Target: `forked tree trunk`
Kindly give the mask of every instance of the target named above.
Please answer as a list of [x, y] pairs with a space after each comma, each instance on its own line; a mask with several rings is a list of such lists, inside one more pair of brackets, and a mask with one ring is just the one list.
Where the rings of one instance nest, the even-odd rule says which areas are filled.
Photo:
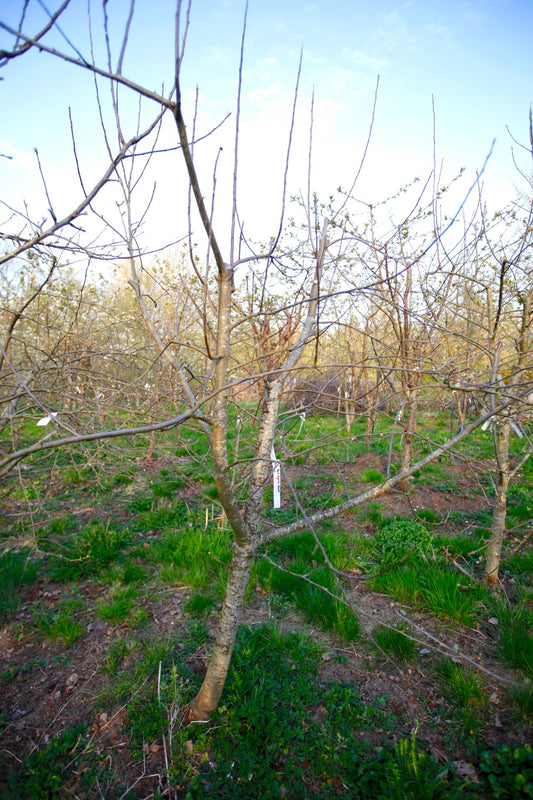
[[209, 664], [201, 688], [189, 708], [188, 721], [207, 721], [219, 705], [233, 651], [245, 595], [254, 558], [253, 546], [241, 547], [235, 542], [233, 557], [224, 602], [219, 621], [219, 627]]
[[498, 582], [502, 548], [505, 537], [506, 525], [507, 497], [510, 475], [509, 448], [510, 430], [509, 420], [505, 419], [500, 423], [494, 423], [500, 427], [494, 433], [496, 441], [497, 472], [496, 503], [493, 511], [490, 532], [490, 536], [485, 564], [484, 581], [489, 587], [494, 588]]

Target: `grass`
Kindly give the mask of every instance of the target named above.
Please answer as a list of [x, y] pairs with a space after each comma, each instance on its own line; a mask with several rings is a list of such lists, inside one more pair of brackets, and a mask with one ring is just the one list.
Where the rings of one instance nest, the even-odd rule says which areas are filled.
[[463, 625], [472, 625], [479, 619], [487, 593], [483, 587], [474, 584], [455, 570], [442, 563], [425, 563], [420, 561], [396, 567], [371, 580], [373, 590], [392, 595], [402, 603], [412, 604], [417, 608], [428, 610], [438, 617], [452, 620]]
[[136, 602], [138, 598], [138, 593], [136, 588], [132, 583], [126, 586], [118, 585], [112, 586], [107, 601], [98, 601], [97, 616], [102, 619], [114, 624], [121, 622], [129, 618]]
[[498, 621], [498, 635], [496, 647], [509, 666], [521, 670], [527, 678], [533, 679], [533, 614], [528, 606], [524, 601], [511, 605], [506, 599], [496, 597], [492, 603], [492, 610]]
[[[384, 711], [361, 703], [356, 687], [339, 684], [320, 686], [317, 679], [321, 652], [315, 643], [297, 634], [282, 634], [274, 627], [241, 630], [228, 681], [224, 704], [219, 708], [209, 735], [201, 727], [185, 734], [193, 737], [194, 752], [204, 752], [208, 747], [216, 758], [216, 771], [207, 760], [198, 765], [198, 773], [189, 784], [190, 797], [250, 797], [248, 786], [253, 786], [254, 796], [271, 797], [334, 797], [337, 793], [334, 777], [342, 775], [351, 787], [355, 783], [349, 769], [355, 761], [360, 762], [365, 748], [354, 732], [379, 726], [390, 729], [394, 721]], [[323, 708], [316, 719], [315, 711]]]
[[418, 647], [417, 643], [407, 636], [408, 631], [408, 627], [401, 624], [390, 628], [379, 623], [374, 629], [372, 633], [372, 640], [377, 646], [379, 651], [383, 651], [391, 656], [396, 661], [401, 664], [405, 664], [414, 661], [417, 657], [417, 653]]
[[430, 566], [421, 577], [422, 590], [421, 595], [424, 606], [437, 616], [452, 620], [462, 625], [473, 626], [479, 617], [482, 601], [487, 598], [488, 594], [481, 585], [475, 585], [467, 578], [445, 564]]
[[379, 469], [374, 468], [370, 468], [362, 471], [359, 477], [362, 482], [375, 484], [380, 483], [385, 480], [385, 476], [383, 474]]
[[464, 738], [469, 740], [478, 735], [486, 715], [488, 704], [488, 696], [483, 682], [480, 676], [471, 669], [447, 659], [442, 661], [437, 670], [439, 676], [442, 682], [444, 691], [451, 700], [456, 710], [456, 721]]
[[[357, 686], [338, 682], [322, 683], [319, 678], [320, 650], [314, 642], [296, 633], [282, 633], [274, 627], [262, 627], [242, 630], [239, 635], [224, 700], [208, 729], [202, 726], [180, 732], [175, 738], [174, 767], [177, 775], [194, 774], [188, 785], [188, 797], [247, 798], [258, 797], [318, 800], [333, 798], [454, 798], [461, 782], [452, 769], [440, 767], [419, 745], [415, 732], [400, 738], [396, 746], [388, 745], [387, 736], [398, 727], [398, 721], [379, 703], [363, 703]], [[375, 731], [381, 732], [383, 745], [376, 750], [370, 742]]]
[[323, 629], [333, 631], [349, 642], [359, 637], [360, 627], [355, 613], [338, 598], [339, 590], [330, 571], [326, 567], [312, 568], [307, 560], [297, 559], [292, 563], [290, 572], [277, 569], [265, 560], [259, 568], [259, 580], [264, 589], [281, 594], [292, 602], [304, 613], [307, 618]]
[[533, 688], [530, 682], [524, 685], [512, 688], [508, 693], [511, 701], [516, 718], [524, 725], [533, 726]]
[[29, 548], [23, 548], [19, 550], [7, 550], [0, 555], [0, 622], [4, 621], [7, 617], [18, 605], [23, 587], [34, 582], [37, 578], [38, 571], [37, 564], [33, 561], [31, 552]]
[[84, 610], [84, 604], [82, 598], [65, 598], [60, 600], [54, 609], [35, 609], [34, 618], [35, 625], [45, 637], [58, 641], [65, 645], [71, 645], [81, 637], [85, 629], [83, 622], [76, 617]]
[[56, 525], [51, 525], [37, 532], [39, 545], [48, 553], [48, 573], [51, 580], [58, 581], [66, 581], [85, 578], [99, 573], [102, 569], [119, 558], [123, 549], [130, 539], [130, 532], [125, 528], [120, 529], [107, 522], [98, 520], [89, 523], [80, 530], [71, 532], [71, 525], [67, 524], [64, 530], [58, 533]]

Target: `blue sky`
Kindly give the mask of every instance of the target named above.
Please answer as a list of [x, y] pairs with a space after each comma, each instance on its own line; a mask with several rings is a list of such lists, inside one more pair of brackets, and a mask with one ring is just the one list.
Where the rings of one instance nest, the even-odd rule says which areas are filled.
[[[449, 182], [461, 167], [467, 168], [462, 185], [466, 191], [496, 138], [496, 145], [484, 176], [486, 198], [493, 209], [511, 199], [517, 177], [511, 158], [511, 142], [506, 125], [520, 141], [527, 141], [529, 105], [533, 99], [531, 40], [533, 5], [532, 0], [395, 0], [313, 2], [309, 0], [249, 0], [243, 91], [242, 204], [255, 236], [265, 241], [272, 234], [279, 207], [279, 194], [292, 94], [302, 47], [303, 65], [290, 185], [293, 194], [306, 185], [310, 98], [315, 91], [313, 146], [313, 185], [322, 197], [351, 182], [366, 141], [377, 77], [380, 81], [373, 137], [356, 194], [374, 204], [414, 177], [427, 178], [433, 166], [433, 99], [435, 108], [437, 163], [443, 163], [443, 182]], [[19, 205], [25, 198], [36, 212], [46, 208], [32, 150], [37, 146], [57, 203], [66, 207], [76, 193], [68, 115], [71, 106], [80, 156], [88, 177], [97, 173], [106, 156], [97, 121], [91, 79], [85, 72], [36, 52], [2, 69], [0, 151], [12, 159], [0, 158], [0, 198]], [[244, 5], [240, 0], [194, 0], [183, 77], [185, 103], [192, 106], [196, 84], [200, 94], [199, 129], [207, 131], [233, 109]], [[169, 0], [138, 0], [123, 73], [155, 90], [172, 83], [175, 4]], [[225, 147], [219, 163], [221, 187], [232, 169], [229, 123], [198, 152], [205, 181], [210, 179], [219, 145]], [[85, 55], [88, 51], [87, 0], [74, 0], [60, 23], [65, 36]], [[162, 196], [149, 238], [161, 237], [173, 218], [168, 208], [174, 203], [169, 178], [174, 167], [166, 164], [155, 174]], [[113, 31], [119, 31], [129, 8], [126, 0], [108, 0]], [[23, 2], [3, 0], [0, 21], [15, 24]], [[38, 0], [31, 0], [26, 31], [33, 31], [45, 16]], [[72, 55], [72, 50], [56, 29], [48, 40]], [[95, 3], [92, 14], [97, 29], [101, 10]], [[164, 129], [163, 140], [171, 142], [173, 131]], [[222, 213], [226, 200], [222, 190], [218, 202]], [[0, 31], [0, 48], [10, 40]]]

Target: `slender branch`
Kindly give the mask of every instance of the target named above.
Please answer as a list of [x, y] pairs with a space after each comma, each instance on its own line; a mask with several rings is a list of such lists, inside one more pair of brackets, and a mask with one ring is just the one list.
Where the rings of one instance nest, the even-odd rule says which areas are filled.
[[15, 31], [0, 21], [0, 27], [15, 36], [17, 41], [23, 40], [24, 44], [16, 47], [13, 51], [0, 50], [0, 66], [2, 66], [10, 60], [22, 55], [34, 46], [38, 46], [40, 39], [50, 31], [60, 16], [65, 11], [71, 0], [65, 0], [56, 12], [50, 16], [49, 22], [36, 36], [30, 39], [24, 36], [21, 30]]
[[130, 428], [122, 428], [77, 434], [73, 436], [56, 439], [50, 439], [51, 434], [34, 444], [6, 455], [0, 459], [0, 475], [6, 474], [15, 464], [33, 454], [83, 442], [96, 441], [130, 436], [157, 431], [169, 430], [182, 424], [191, 418], [198, 417], [197, 413], [200, 403], [197, 408], [187, 410], [181, 414], [164, 421]]
[[[109, 69], [104, 69], [79, 58], [75, 58], [54, 48], [46, 46], [39, 41], [42, 33], [36, 38], [28, 37], [0, 21], [0, 27], [15, 36], [20, 36], [24, 41], [28, 49], [35, 47], [40, 51], [54, 56], [73, 65], [89, 71], [120, 84], [170, 110], [174, 110], [174, 103], [172, 99], [173, 91], [168, 98], [156, 92], [150, 90], [140, 84], [126, 78], [122, 75]], [[4, 51], [0, 51], [0, 59], [8, 60], [20, 54], [20, 52], [11, 53]], [[70, 0], [66, 0], [65, 7]]]
[[66, 216], [53, 225], [30, 239], [25, 241], [16, 248], [0, 257], [0, 265], [8, 262], [40, 244], [63, 228], [73, 223], [93, 201], [102, 188], [106, 186], [110, 178], [129, 150], [136, 144], [150, 134], [154, 127], [159, 122], [160, 114], [157, 119], [142, 133], [129, 140], [111, 162], [99, 180], [79, 204]]

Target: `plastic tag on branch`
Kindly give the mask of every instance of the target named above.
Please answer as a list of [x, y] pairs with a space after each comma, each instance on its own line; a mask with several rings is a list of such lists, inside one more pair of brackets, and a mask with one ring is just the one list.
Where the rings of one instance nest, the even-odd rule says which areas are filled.
[[37, 421], [36, 425], [40, 427], [43, 427], [48, 425], [52, 420], [58, 416], [58, 412], [51, 412], [49, 416], [46, 416]]
[[275, 454], [273, 445], [271, 451], [271, 456], [273, 471], [273, 508], [278, 510], [281, 506], [281, 465]]

